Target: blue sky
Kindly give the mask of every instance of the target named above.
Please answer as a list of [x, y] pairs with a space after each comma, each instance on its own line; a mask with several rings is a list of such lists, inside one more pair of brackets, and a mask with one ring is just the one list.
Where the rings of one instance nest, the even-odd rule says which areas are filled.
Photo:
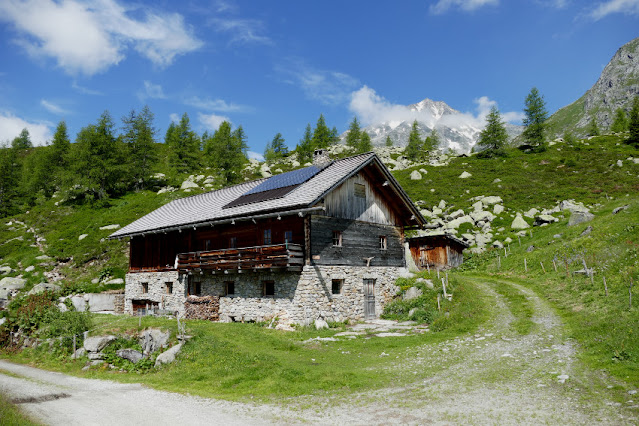
[[594, 82], [617, 49], [639, 35], [639, 0], [447, 0], [386, 2], [376, 1], [181, 1], [126, 2], [122, 0], [0, 0], [0, 142], [10, 140], [27, 126], [36, 145], [46, 144], [60, 120], [66, 120], [72, 140], [82, 127], [95, 122], [103, 111], [108, 109], [120, 126], [120, 117], [147, 104], [154, 113], [159, 142], [163, 140], [167, 126], [186, 111], [196, 132], [213, 131], [224, 118], [245, 128], [251, 152], [260, 153], [277, 132], [281, 132], [291, 148], [300, 140], [307, 122], [314, 125], [321, 112], [329, 125], [344, 131], [355, 114], [365, 123], [386, 118], [397, 105], [413, 104], [425, 98], [444, 101], [470, 119], [481, 120], [488, 107], [495, 104], [512, 123], [520, 119], [524, 98], [534, 85], [543, 93], [551, 113], [579, 98]]

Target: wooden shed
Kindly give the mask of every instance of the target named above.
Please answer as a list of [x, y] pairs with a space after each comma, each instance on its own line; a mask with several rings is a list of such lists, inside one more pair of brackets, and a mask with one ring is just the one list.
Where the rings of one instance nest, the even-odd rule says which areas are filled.
[[432, 235], [407, 238], [408, 243], [411, 255], [417, 267], [421, 269], [432, 268], [440, 269], [457, 267], [461, 265], [463, 261], [463, 249], [470, 247], [467, 243], [453, 235], [445, 234], [439, 234], [437, 235]]

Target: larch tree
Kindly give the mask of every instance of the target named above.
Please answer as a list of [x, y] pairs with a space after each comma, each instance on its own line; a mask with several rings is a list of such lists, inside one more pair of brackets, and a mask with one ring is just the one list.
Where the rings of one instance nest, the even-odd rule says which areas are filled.
[[423, 142], [420, 136], [417, 120], [414, 120], [411, 130], [409, 134], [408, 142], [404, 152], [405, 156], [412, 161], [418, 161], [422, 156]]
[[127, 145], [130, 157], [131, 174], [136, 188], [141, 189], [146, 188], [154, 164], [157, 159], [157, 154], [154, 146], [156, 131], [153, 125], [154, 116], [149, 107], [145, 105], [141, 112], [137, 115], [134, 109], [126, 116], [122, 118], [123, 124], [123, 140]]
[[394, 145], [392, 139], [391, 140], [390, 136], [387, 136], [385, 143], [386, 146], [388, 147], [392, 147]]
[[546, 121], [548, 117], [548, 113], [546, 109], [545, 100], [536, 87], [533, 87], [525, 99], [525, 103], [523, 124], [525, 128], [522, 134], [525, 141], [532, 147], [534, 152], [544, 152], [547, 148], [545, 141], [545, 137]]
[[190, 120], [185, 112], [178, 124], [172, 122], [166, 132], [165, 141], [169, 149], [169, 162], [170, 166], [180, 173], [184, 173], [198, 167], [200, 162], [200, 140], [197, 134], [191, 129]]
[[588, 136], [600, 136], [600, 131], [595, 118], [593, 117], [589, 123], [587, 131]]
[[354, 117], [349, 126], [349, 129], [345, 139], [346, 145], [347, 145], [358, 150], [361, 142], [361, 131], [359, 122], [357, 118], [358, 117]]
[[312, 129], [310, 124], [307, 124], [304, 134], [303, 138], [299, 142], [296, 148], [297, 153], [299, 162], [303, 164], [307, 162], [312, 160], [313, 152]]
[[369, 152], [373, 150], [373, 147], [372, 142], [370, 136], [367, 132], [363, 131], [361, 131], [360, 142], [359, 146], [358, 151], [363, 153], [365, 152]]
[[628, 119], [625, 110], [621, 108], [617, 108], [615, 112], [614, 118], [611, 126], [610, 131], [616, 133], [624, 132], [628, 130]]
[[479, 140], [476, 145], [481, 149], [479, 155], [480, 157], [487, 158], [505, 155], [505, 149], [508, 137], [504, 122], [503, 123], [499, 110], [494, 105], [486, 117], [486, 127], [481, 131]]
[[282, 133], [277, 133], [271, 141], [267, 145], [265, 149], [264, 156], [267, 161], [272, 162], [285, 157], [288, 155], [288, 148], [285, 143], [285, 141], [281, 134]]
[[323, 114], [321, 114], [317, 121], [314, 131], [313, 130], [312, 143], [313, 149], [326, 148], [332, 144], [332, 135], [331, 131], [327, 126]]
[[29, 149], [34, 147], [31, 141], [30, 136], [28, 129], [24, 128], [21, 132], [19, 136], [15, 137], [12, 142], [12, 148], [19, 150]]
[[231, 124], [227, 121], [223, 121], [213, 135], [205, 139], [204, 144], [204, 149], [208, 164], [212, 167], [219, 169], [222, 176], [227, 184], [231, 184], [238, 183], [241, 179], [241, 171], [247, 160], [246, 153], [247, 149], [246, 138], [243, 128], [240, 125], [235, 131], [231, 131]]

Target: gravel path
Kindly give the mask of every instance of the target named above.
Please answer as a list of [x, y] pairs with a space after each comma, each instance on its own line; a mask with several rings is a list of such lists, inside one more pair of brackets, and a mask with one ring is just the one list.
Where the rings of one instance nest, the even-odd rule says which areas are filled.
[[[489, 282], [477, 282], [493, 303], [494, 319], [478, 333], [439, 343], [410, 348], [385, 372], [404, 378], [413, 373], [417, 380], [405, 386], [343, 396], [312, 396], [292, 399], [273, 405], [256, 405], [201, 398], [153, 390], [136, 385], [78, 378], [0, 361], [0, 390], [21, 404], [26, 412], [51, 425], [174, 424], [301, 424], [539, 424], [634, 424], [639, 423], [639, 395], [627, 395], [613, 380], [583, 368], [575, 357], [575, 344], [564, 337], [561, 322], [545, 302], [525, 288], [509, 283], [526, 295], [535, 308], [533, 332], [521, 336], [508, 327], [514, 318], [501, 296], [494, 291]], [[13, 374], [1, 374], [3, 369]]]

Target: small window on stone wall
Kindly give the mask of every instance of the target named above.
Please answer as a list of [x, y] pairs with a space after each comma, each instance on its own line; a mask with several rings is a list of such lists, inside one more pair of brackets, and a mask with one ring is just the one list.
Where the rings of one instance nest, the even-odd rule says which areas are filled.
[[191, 281], [189, 284], [188, 291], [188, 295], [200, 296], [201, 292], [201, 282], [196, 282]]
[[263, 284], [262, 293], [263, 296], [274, 296], [274, 281], [263, 281], [262, 284]]
[[142, 293], [148, 293], [149, 289], [149, 284], [147, 283], [142, 283]]
[[332, 282], [332, 293], [333, 295], [337, 295], [342, 293], [342, 291], [344, 280], [342, 279], [333, 279]]
[[387, 237], [385, 236], [380, 236], [379, 239], [379, 248], [382, 250], [386, 250], [387, 248]]
[[228, 281], [226, 282], [225, 283], [225, 295], [230, 296], [235, 294], [235, 283], [232, 281]]
[[333, 247], [341, 247], [342, 245], [342, 232], [340, 231], [333, 231], [332, 243]]
[[171, 282], [166, 282], [165, 285], [166, 294], [172, 294], [173, 292], [173, 283]]

